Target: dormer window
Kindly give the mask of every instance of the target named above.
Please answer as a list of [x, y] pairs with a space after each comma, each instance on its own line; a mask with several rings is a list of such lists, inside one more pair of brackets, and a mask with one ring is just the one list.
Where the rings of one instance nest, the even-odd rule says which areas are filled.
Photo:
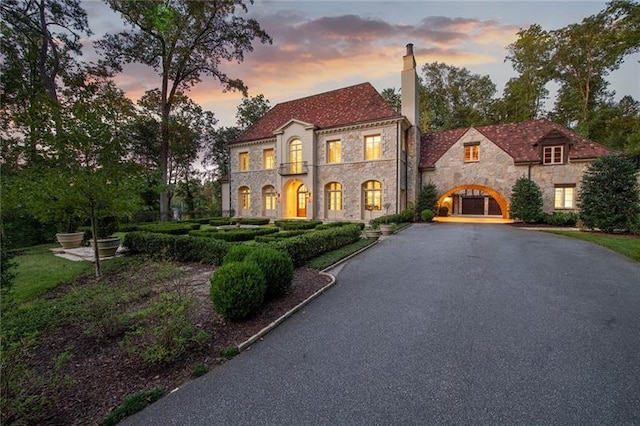
[[547, 165], [558, 164], [563, 164], [563, 146], [544, 146], [543, 149], [543, 164]]
[[479, 142], [474, 142], [470, 143], [465, 143], [464, 148], [464, 161], [467, 162], [478, 162], [479, 160]]

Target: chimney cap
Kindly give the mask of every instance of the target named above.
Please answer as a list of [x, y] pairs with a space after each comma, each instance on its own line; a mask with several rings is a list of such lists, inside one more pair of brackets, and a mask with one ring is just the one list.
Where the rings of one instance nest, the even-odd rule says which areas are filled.
[[413, 53], [413, 43], [408, 43], [406, 46], [406, 54], [408, 55], [412, 55]]

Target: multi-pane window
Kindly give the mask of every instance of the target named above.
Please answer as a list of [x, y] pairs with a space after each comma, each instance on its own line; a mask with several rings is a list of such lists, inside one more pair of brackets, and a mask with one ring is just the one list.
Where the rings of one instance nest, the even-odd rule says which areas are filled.
[[338, 211], [342, 210], [342, 185], [337, 182], [331, 182], [326, 186], [327, 198], [327, 210], [332, 211]]
[[363, 184], [364, 200], [365, 210], [381, 210], [381, 204], [382, 197], [381, 184], [379, 181], [375, 181], [371, 180], [373, 181], [368, 181]]
[[241, 152], [239, 155], [239, 167], [240, 171], [248, 171], [249, 169], [249, 153], [247, 152]]
[[265, 210], [276, 210], [276, 195], [275, 188], [270, 185], [263, 187], [263, 206]]
[[246, 210], [250, 209], [251, 205], [250, 189], [248, 187], [244, 186], [239, 188], [239, 202], [241, 209]]
[[381, 158], [381, 139], [380, 135], [372, 135], [370, 136], [365, 136], [365, 160], [375, 160]]
[[327, 163], [337, 163], [341, 162], [341, 141], [328, 141], [327, 144]]
[[274, 153], [274, 149], [267, 149], [263, 150], [263, 168], [266, 169], [273, 169], [275, 166]]
[[475, 162], [479, 161], [479, 144], [475, 144], [471, 145], [465, 145], [464, 148], [464, 161], [467, 162]]
[[296, 139], [291, 142], [289, 148], [289, 155], [290, 169], [291, 173], [300, 173], [302, 170], [302, 144], [300, 140]]
[[543, 164], [563, 164], [563, 146], [548, 146], [543, 148]]
[[575, 186], [568, 186], [555, 186], [555, 196], [554, 207], [557, 209], [571, 209], [575, 208]]

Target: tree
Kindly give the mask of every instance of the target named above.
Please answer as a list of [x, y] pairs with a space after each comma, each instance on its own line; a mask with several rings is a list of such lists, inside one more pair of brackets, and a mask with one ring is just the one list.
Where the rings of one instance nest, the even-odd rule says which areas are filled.
[[390, 107], [394, 108], [397, 112], [401, 112], [401, 95], [400, 91], [394, 88], [385, 88], [381, 93], [381, 95], [385, 100]]
[[[168, 166], [170, 139], [170, 116], [177, 94], [200, 82], [202, 76], [210, 76], [222, 83], [226, 90], [240, 90], [246, 94], [247, 88], [241, 80], [231, 78], [220, 67], [221, 61], [243, 60], [244, 52], [253, 50], [252, 41], [257, 38], [264, 43], [272, 41], [255, 19], [245, 19], [237, 14], [238, 10], [248, 12], [243, 0], [205, 2], [178, 0], [147, 0], [143, 1], [107, 0], [112, 9], [121, 13], [125, 21], [133, 29], [116, 34], [110, 34], [96, 44], [109, 65], [120, 71], [122, 63], [138, 62], [152, 67], [160, 76], [161, 143], [160, 148], [160, 171], [163, 184], [168, 185]], [[168, 219], [169, 198], [166, 186], [160, 194], [160, 214], [163, 221]]]
[[613, 150], [622, 153], [632, 159], [640, 166], [640, 102], [629, 96], [625, 96], [618, 102], [610, 101], [600, 104], [593, 112], [591, 132], [591, 138]]
[[482, 76], [472, 73], [465, 68], [459, 68], [441, 63], [436, 62], [425, 64], [422, 69], [423, 77], [421, 95], [425, 109], [421, 109], [421, 115], [428, 119], [429, 125], [428, 130], [441, 130], [487, 124], [490, 120], [491, 108], [496, 90], [495, 86], [488, 75]]
[[583, 178], [580, 193], [580, 216], [585, 226], [591, 229], [597, 228], [609, 233], [618, 230], [626, 231], [632, 229], [635, 223], [638, 223], [640, 212], [640, 190], [637, 179], [637, 170], [632, 162], [618, 155], [612, 155], [596, 159], [589, 166]]
[[599, 13], [588, 17], [578, 24], [572, 24], [551, 33], [555, 40], [554, 53], [552, 57], [556, 72], [555, 79], [560, 85], [554, 113], [555, 119], [566, 125], [574, 123], [577, 131], [587, 137], [591, 137], [593, 113], [598, 104], [606, 100], [609, 95], [607, 91], [608, 83], [605, 78], [610, 72], [618, 68], [626, 55], [636, 52], [640, 49], [637, 35], [640, 28], [640, 14], [634, 1], [616, 0], [609, 3], [606, 9]]
[[237, 108], [236, 119], [237, 124], [240, 129], [244, 130], [252, 126], [270, 110], [270, 102], [265, 98], [263, 94], [260, 94], [254, 97], [244, 96], [241, 103]]
[[506, 122], [516, 122], [534, 119], [539, 117], [543, 109], [543, 103], [549, 93], [545, 86], [553, 78], [553, 64], [550, 59], [553, 52], [553, 37], [536, 23], [525, 29], [521, 29], [517, 34], [519, 39], [507, 47], [508, 54], [505, 60], [509, 60], [520, 76], [510, 79], [507, 83], [503, 94], [506, 111]]
[[542, 209], [543, 203], [541, 191], [537, 183], [521, 175], [516, 181], [512, 189], [511, 200], [511, 212], [513, 217], [521, 220], [525, 223], [534, 222], [539, 219], [542, 213]]
[[427, 184], [423, 185], [421, 189], [418, 197], [416, 209], [419, 213], [426, 209], [430, 210], [433, 212], [437, 212], [437, 204], [438, 198], [437, 189], [435, 184], [431, 182]]

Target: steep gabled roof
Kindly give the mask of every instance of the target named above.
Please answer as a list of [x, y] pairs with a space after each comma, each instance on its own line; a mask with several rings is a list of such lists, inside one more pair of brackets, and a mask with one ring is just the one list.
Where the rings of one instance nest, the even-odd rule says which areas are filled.
[[234, 143], [256, 140], [273, 137], [273, 132], [291, 120], [296, 120], [313, 124], [318, 129], [323, 129], [393, 118], [400, 118], [402, 116], [388, 105], [382, 97], [370, 83], [364, 83], [331, 91], [299, 99], [277, 104], [252, 126], [247, 129], [236, 139]]
[[[473, 127], [512, 157], [515, 162], [535, 162], [540, 161], [540, 154], [539, 145], [544, 143], [548, 139], [564, 138], [570, 143], [569, 158], [573, 160], [582, 159], [590, 159], [609, 154], [609, 150], [601, 145], [579, 135], [564, 127], [545, 119], [541, 119], [523, 122]], [[421, 138], [421, 153], [420, 168], [434, 167], [437, 160], [457, 141], [470, 129], [468, 127], [440, 132], [434, 132], [423, 134]]]

